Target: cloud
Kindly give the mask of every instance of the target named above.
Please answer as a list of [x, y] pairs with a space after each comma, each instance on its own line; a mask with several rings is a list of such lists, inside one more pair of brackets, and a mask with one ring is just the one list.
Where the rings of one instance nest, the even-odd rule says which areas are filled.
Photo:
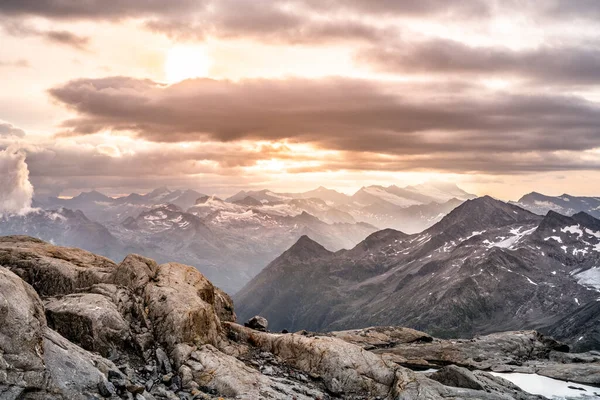
[[108, 19], [134, 17], [149, 15], [177, 13], [184, 13], [191, 10], [195, 10], [203, 4], [203, 0], [172, 0], [168, 1], [160, 0], [87, 0], [83, 1], [75, 0], [1, 0], [0, 5], [0, 14], [15, 16], [39, 16], [58, 19]]
[[441, 39], [412, 42], [401, 42], [391, 46], [375, 46], [358, 52], [356, 58], [359, 62], [372, 66], [375, 70], [400, 74], [425, 74], [430, 76], [436, 74], [448, 77], [454, 75], [487, 77], [513, 77], [540, 82], [550, 86], [567, 84], [598, 85], [600, 81], [600, 45], [576, 45], [542, 46], [538, 48], [518, 51], [500, 47], [472, 47], [460, 42]]
[[9, 123], [0, 121], [0, 137], [21, 137], [19, 138], [25, 137], [25, 131], [10, 124]]
[[[166, 144], [149, 143], [127, 140], [120, 144], [119, 138], [102, 139], [98, 137], [90, 137], [85, 140], [74, 141], [67, 139], [35, 144], [23, 142], [23, 150], [26, 154], [31, 178], [38, 196], [57, 195], [64, 190], [71, 190], [76, 192], [90, 188], [109, 188], [113, 191], [122, 188], [124, 192], [137, 188], [148, 189], [159, 186], [200, 188], [200, 186], [218, 188], [236, 186], [243, 187], [245, 182], [256, 178], [248, 168], [254, 167], [259, 160], [276, 158], [284, 160], [312, 160], [313, 154], [299, 154], [291, 152], [287, 146], [248, 142], [224, 143], [213, 142], [191, 143], [182, 146], [178, 143]], [[94, 144], [98, 139], [100, 143]]]
[[264, 140], [287, 140], [312, 143], [322, 148], [346, 151], [380, 152], [399, 156], [443, 152], [461, 153], [476, 152], [480, 153], [580, 150], [600, 147], [600, 110], [597, 104], [572, 96], [545, 94], [514, 94], [494, 92], [464, 83], [395, 83], [346, 78], [303, 79], [293, 78], [282, 80], [252, 79], [235, 82], [206, 79], [189, 80], [168, 87], [151, 81], [122, 77], [112, 78], [75, 80], [50, 90], [52, 97], [79, 115], [63, 123], [62, 135], [86, 135], [106, 130], [132, 132], [138, 137], [157, 142]]
[[68, 46], [78, 50], [87, 50], [90, 41], [89, 37], [81, 36], [69, 31], [61, 30], [51, 30], [39, 29], [20, 20], [12, 20], [0, 19], [0, 25], [7, 34], [17, 37], [39, 37], [51, 43]]
[[[252, 2], [244, 0], [173, 0], [166, 2], [162, 0], [88, 0], [84, 1], [68, 0], [3, 0], [0, 4], [0, 13], [8, 15], [29, 15], [60, 19], [94, 19], [137, 18], [145, 16], [158, 16], [181, 15], [204, 12], [213, 14], [226, 8], [236, 7], [243, 10], [254, 9], [263, 11], [264, 15], [273, 15], [273, 10], [284, 8], [299, 10], [327, 11], [333, 14], [342, 11], [366, 14], [426, 15], [437, 14], [480, 14], [490, 10], [490, 2], [481, 0], [461, 0], [453, 2], [442, 0], [290, 0], [284, 3], [265, 0]], [[226, 7], [219, 7], [223, 2]]]
[[0, 15], [25, 18], [36, 16], [57, 20], [97, 20], [142, 19], [150, 29], [181, 39], [203, 40], [208, 36], [223, 38], [252, 38], [265, 42], [316, 44], [334, 41], [380, 41], [394, 33], [396, 24], [391, 27], [382, 27], [383, 22], [365, 22], [365, 17], [377, 18], [381, 16], [408, 17], [438, 16], [448, 18], [470, 15], [481, 16], [490, 12], [489, 2], [481, 0], [466, 0], [451, 2], [440, 0], [403, 0], [399, 1], [381, 0], [374, 1], [360, 0], [345, 1], [337, 0], [289, 0], [284, 2], [264, 0], [259, 1], [237, 0], [173, 0], [169, 1], [155, 0], [89, 0], [85, 1], [41, 0], [4, 0], [0, 5]]
[[23, 59], [19, 59], [19, 60], [12, 61], [8, 61], [0, 60], [0, 67], [9, 67], [24, 68], [28, 68], [31, 66], [29, 62], [27, 60]]
[[31, 209], [31, 205], [33, 193], [33, 187], [29, 180], [29, 173], [27, 165], [25, 161], [25, 154], [21, 151], [10, 148], [0, 151], [0, 187], [3, 187], [0, 191], [0, 215], [5, 214], [19, 214], [27, 212]]
[[40, 35], [44, 37], [48, 41], [55, 43], [72, 47], [79, 50], [86, 50], [88, 47], [90, 39], [87, 37], [80, 36], [68, 31], [61, 31], [51, 30], [49, 31], [40, 32]]

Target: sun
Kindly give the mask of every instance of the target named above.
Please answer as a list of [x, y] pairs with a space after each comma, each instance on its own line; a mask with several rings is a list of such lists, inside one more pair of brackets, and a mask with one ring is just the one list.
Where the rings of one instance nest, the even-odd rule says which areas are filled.
[[182, 81], [186, 79], [204, 77], [208, 75], [211, 62], [209, 57], [203, 47], [195, 46], [177, 46], [170, 49], [167, 53], [165, 63], [165, 71], [166, 77], [169, 83], [174, 83]]

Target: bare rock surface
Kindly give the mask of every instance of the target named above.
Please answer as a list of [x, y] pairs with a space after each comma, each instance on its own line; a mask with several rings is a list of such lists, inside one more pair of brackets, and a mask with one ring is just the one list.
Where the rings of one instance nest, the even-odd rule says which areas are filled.
[[178, 343], [203, 344], [207, 343], [216, 344], [221, 330], [220, 321], [215, 310], [215, 288], [201, 273], [192, 267], [174, 263], [168, 263], [159, 266], [158, 273], [151, 283], [147, 285], [144, 291], [144, 301], [149, 310], [148, 314], [154, 326], [155, 339], [171, 351]]
[[112, 347], [124, 345], [130, 336], [129, 325], [125, 320], [114, 303], [108, 298], [100, 294], [91, 293], [70, 294], [61, 298], [48, 300], [45, 304], [47, 318], [49, 325], [63, 336], [73, 342], [88, 350], [97, 352], [104, 355], [108, 355]]
[[[511, 332], [480, 337], [470, 340], [439, 340], [416, 330], [397, 327], [379, 327], [319, 334], [304, 331], [288, 334], [267, 332], [267, 322], [252, 325], [255, 329], [237, 324], [232, 300], [193, 267], [175, 263], [158, 264], [140, 255], [130, 255], [117, 265], [101, 257], [76, 249], [61, 248], [27, 237], [0, 238], [0, 398], [10, 400], [166, 399], [179, 400], [212, 399], [322, 399], [374, 400], [433, 399], [533, 400], [541, 397], [527, 394], [509, 382], [491, 375], [484, 371], [508, 371], [529, 372], [598, 385], [599, 353], [569, 354], [562, 344], [533, 331]], [[412, 371], [432, 367], [440, 370], [432, 374]]]
[[373, 327], [362, 329], [351, 330], [331, 332], [331, 336], [339, 338], [347, 342], [355, 344], [360, 346], [367, 350], [371, 350], [379, 348], [388, 348], [400, 344], [431, 342], [434, 339], [429, 335], [423, 332], [408, 328], [389, 326], [391, 327]]
[[69, 294], [97, 283], [106, 282], [116, 266], [111, 260], [80, 249], [54, 246], [39, 240], [23, 236], [8, 236], [0, 238], [0, 265], [11, 270], [32, 286], [40, 296], [48, 296]]

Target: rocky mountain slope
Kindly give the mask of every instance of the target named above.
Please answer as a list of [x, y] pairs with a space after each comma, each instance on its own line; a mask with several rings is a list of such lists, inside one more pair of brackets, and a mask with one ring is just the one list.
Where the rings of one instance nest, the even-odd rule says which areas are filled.
[[197, 204], [186, 212], [176, 206], [168, 204], [153, 208], [135, 217], [131, 217], [120, 224], [109, 225], [110, 231], [122, 242], [134, 247], [143, 249], [144, 253], [163, 263], [174, 259], [194, 266], [229, 293], [234, 293], [238, 290], [262, 269], [264, 265], [290, 246], [302, 235], [308, 235], [316, 240], [322, 241], [329, 249], [336, 250], [352, 247], [377, 229], [372, 226], [362, 223], [338, 223], [328, 224], [305, 212], [291, 216], [254, 210], [213, 198], [201, 198]]
[[[176, 263], [157, 264], [152, 259], [130, 254], [120, 264], [79, 249], [57, 247], [30, 237], [10, 236], [0, 238], [0, 398], [8, 400], [152, 399], [395, 399], [543, 399], [489, 373], [493, 370], [525, 369], [560, 379], [572, 377], [574, 382], [600, 385], [600, 363], [596, 354], [567, 354], [565, 346], [534, 332], [514, 332], [468, 341], [443, 341], [413, 330], [390, 327], [331, 333], [326, 335], [307, 333], [271, 333], [264, 330], [265, 320], [258, 326], [262, 331], [238, 325], [231, 300], [194, 268]], [[446, 365], [434, 373], [415, 373], [407, 365], [419, 368]]]
[[580, 212], [584, 212], [596, 218], [600, 218], [600, 198], [596, 197], [589, 197], [573, 196], [568, 194], [564, 194], [560, 196], [547, 196], [536, 192], [532, 192], [524, 196], [515, 204], [530, 211], [544, 216], [547, 212], [552, 211], [565, 215], [572, 215]]
[[47, 210], [59, 208], [65, 208], [83, 211], [90, 219], [104, 224], [117, 221], [121, 222], [130, 217], [134, 217], [156, 206], [164, 204], [172, 204], [184, 209], [186, 209], [194, 205], [197, 199], [205, 195], [193, 190], [172, 190], [164, 187], [158, 188], [146, 194], [142, 195], [135, 193], [116, 198], [109, 197], [97, 191], [83, 192], [73, 198], [67, 199], [51, 197], [36, 202], [35, 206]]
[[[419, 234], [411, 235], [392, 230], [386, 230], [375, 233], [351, 250], [332, 253], [307, 237], [302, 238], [267, 267], [235, 296], [241, 317], [260, 314], [268, 318], [275, 329], [336, 330], [390, 324], [402, 325], [425, 331], [440, 337], [464, 337], [514, 329], [538, 329], [569, 341], [577, 349], [595, 348], [599, 340], [598, 331], [590, 328], [598, 314], [600, 294], [600, 221], [584, 213], [568, 217], [552, 212], [543, 217], [515, 206], [485, 196], [462, 204], [435, 225]], [[578, 324], [564, 328], [565, 317]]]

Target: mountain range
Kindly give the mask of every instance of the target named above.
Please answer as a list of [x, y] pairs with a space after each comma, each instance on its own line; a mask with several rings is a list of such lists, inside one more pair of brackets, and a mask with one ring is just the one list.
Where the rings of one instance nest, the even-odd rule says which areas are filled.
[[60, 245], [73, 246], [96, 252], [118, 261], [131, 252], [147, 254], [160, 261], [175, 260], [195, 266], [229, 293], [235, 293], [265, 266], [305, 234], [332, 251], [353, 247], [372, 233], [383, 228], [401, 226], [409, 231], [429, 226], [467, 198], [474, 197], [453, 185], [433, 183], [425, 185], [402, 188], [373, 186], [362, 188], [352, 196], [322, 187], [304, 193], [276, 193], [268, 190], [242, 191], [224, 200], [189, 189], [171, 190], [165, 187], [155, 189], [145, 194], [134, 193], [124, 196], [113, 198], [96, 191], [84, 192], [72, 198], [51, 197], [34, 201], [35, 211], [24, 216], [4, 216], [0, 228], [0, 234], [29, 234]]
[[[451, 184], [434, 182], [415, 186], [367, 186], [350, 195], [322, 187], [304, 193], [277, 193], [268, 190], [244, 191], [225, 199], [188, 189], [171, 190], [163, 186], [143, 195], [135, 193], [115, 198], [107, 196], [97, 191], [84, 192], [72, 198], [49, 197], [35, 201], [36, 211], [22, 216], [3, 216], [0, 222], [0, 234], [29, 234], [60, 245], [79, 247], [102, 254], [118, 261], [131, 252], [148, 254], [160, 261], [175, 260], [195, 266], [229, 293], [235, 293], [274, 259], [304, 235], [321, 244], [329, 251], [351, 249], [369, 235], [382, 229], [392, 229], [411, 234], [428, 229], [465, 201], [476, 197]], [[593, 199], [565, 195], [557, 197], [543, 196], [533, 193], [524, 197], [516, 204], [535, 213], [547, 213], [542, 205], [566, 214], [585, 211], [593, 215], [597, 206]], [[558, 207], [565, 204], [567, 198], [574, 207], [568, 210]]]
[[391, 324], [422, 330], [439, 337], [467, 337], [505, 330], [535, 329], [554, 334], [579, 349], [599, 348], [600, 331], [590, 328], [600, 316], [600, 221], [582, 211], [569, 217], [550, 211], [543, 217], [519, 207], [485, 196], [463, 203], [431, 227], [418, 234], [408, 234], [391, 229], [375, 232], [352, 249], [332, 252], [306, 236], [272, 262], [235, 296], [240, 318], [261, 314], [269, 319], [273, 329], [328, 331]]
[[568, 194], [564, 194], [560, 196], [548, 196], [536, 192], [532, 192], [524, 196], [515, 204], [538, 214], [544, 215], [549, 211], [553, 211], [565, 215], [572, 215], [581, 212], [585, 212], [597, 218], [600, 218], [600, 197], [589, 197], [573, 196]]

